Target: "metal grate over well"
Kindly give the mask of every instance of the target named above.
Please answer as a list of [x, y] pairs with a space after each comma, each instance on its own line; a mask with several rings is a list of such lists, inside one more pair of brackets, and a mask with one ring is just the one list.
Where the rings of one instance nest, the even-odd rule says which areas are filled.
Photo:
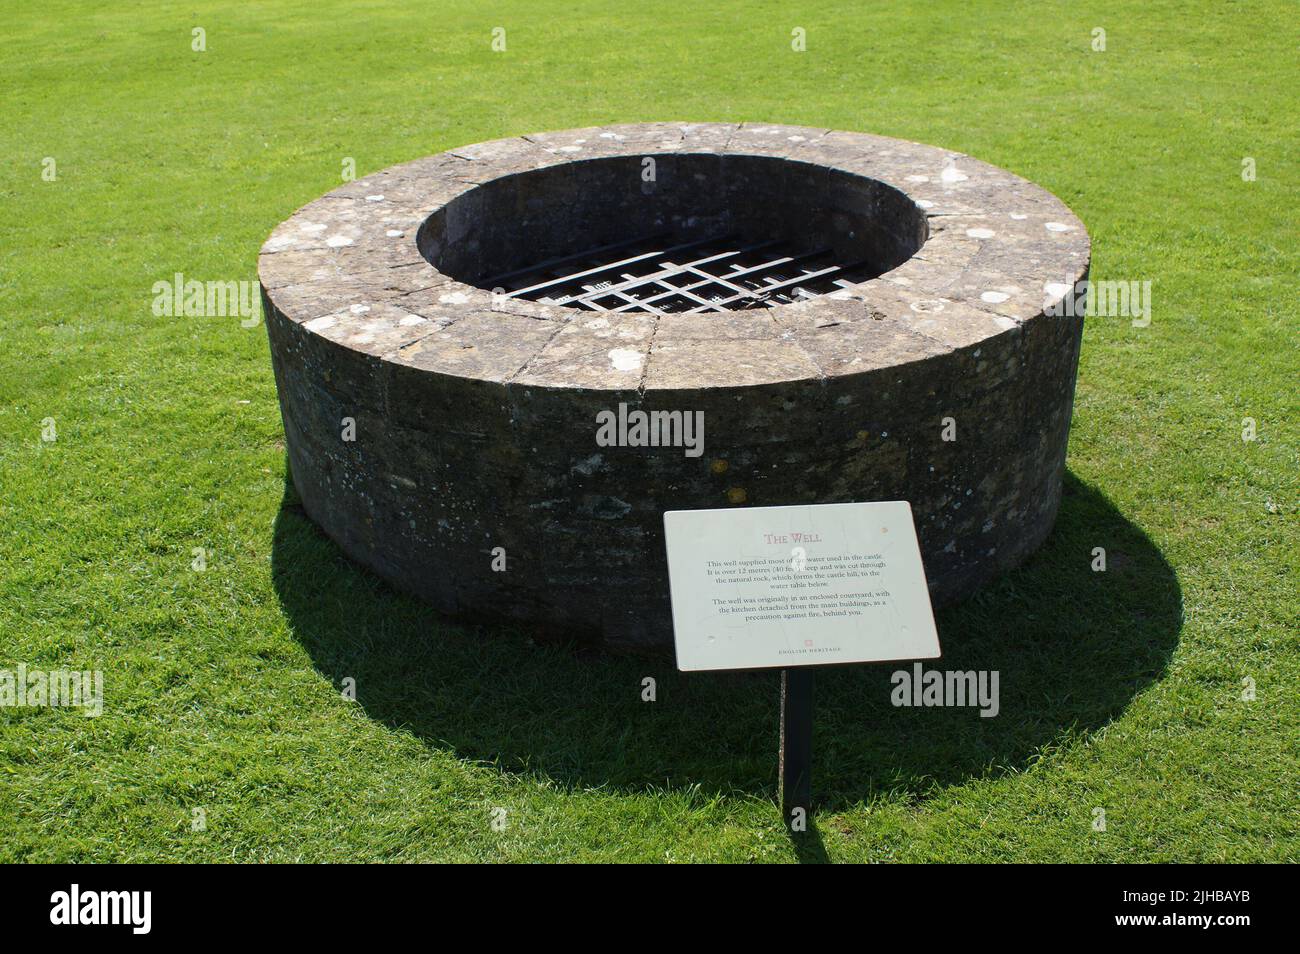
[[511, 297], [602, 312], [634, 312], [690, 314], [769, 307], [811, 298], [878, 276], [865, 262], [839, 262], [831, 249], [800, 250], [781, 240], [747, 243], [734, 236], [721, 236], [675, 244], [667, 234], [625, 241], [550, 260], [502, 274], [483, 283]]

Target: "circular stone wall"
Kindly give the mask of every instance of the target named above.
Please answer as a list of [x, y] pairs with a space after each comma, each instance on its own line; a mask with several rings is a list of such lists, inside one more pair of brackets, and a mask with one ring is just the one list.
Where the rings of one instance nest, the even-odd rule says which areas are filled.
[[[293, 480], [308, 515], [354, 559], [454, 618], [526, 622], [534, 631], [625, 646], [670, 645], [672, 634], [661, 516], [665, 510], [904, 499], [912, 504], [933, 599], [950, 602], [1024, 559], [1048, 535], [1059, 503], [1082, 320], [1053, 313], [1089, 269], [1089, 242], [1083, 225], [1056, 197], [1004, 170], [937, 148], [863, 134], [771, 125], [647, 124], [547, 133], [472, 145], [382, 171], [311, 202], [276, 229], [261, 251], [259, 270]], [[703, 422], [702, 445], [632, 446], [597, 443], [602, 421], [666, 411]]]

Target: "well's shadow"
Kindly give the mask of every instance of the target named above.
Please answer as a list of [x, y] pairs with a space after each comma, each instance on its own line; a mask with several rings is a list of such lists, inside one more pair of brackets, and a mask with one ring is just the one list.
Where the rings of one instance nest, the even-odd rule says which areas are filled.
[[[523, 631], [481, 631], [448, 624], [348, 560], [302, 513], [289, 483], [274, 532], [273, 581], [291, 627], [322, 673], [338, 684], [352, 676], [359, 703], [371, 717], [465, 758], [543, 777], [564, 786], [603, 786], [616, 792], [694, 786], [706, 791], [775, 794], [779, 677], [775, 672], [678, 674], [671, 659], [590, 654], [559, 646], [532, 644]], [[1176, 645], [1182, 621], [1180, 588], [1174, 573], [1150, 539], [1097, 492], [1069, 475], [1055, 532], [1029, 563], [937, 617], [945, 657], [930, 664], [943, 669], [999, 671], [1000, 713], [983, 719], [975, 708], [894, 708], [890, 676], [901, 664], [831, 668], [817, 673], [813, 791], [828, 810], [895, 791], [920, 800], [937, 787], [1024, 767], [1043, 749], [1106, 724], [1144, 687], [1160, 677]], [[1092, 571], [1093, 547], [1106, 548], [1107, 571]], [[654, 680], [655, 702], [643, 701], [647, 677]]]

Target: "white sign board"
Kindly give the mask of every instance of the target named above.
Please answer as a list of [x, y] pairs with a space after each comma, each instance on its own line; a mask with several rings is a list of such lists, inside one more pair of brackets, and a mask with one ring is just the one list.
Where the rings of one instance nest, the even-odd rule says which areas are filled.
[[677, 665], [682, 671], [784, 667], [939, 657], [940, 649], [909, 502], [898, 501], [733, 509], [673, 511], [664, 514]]

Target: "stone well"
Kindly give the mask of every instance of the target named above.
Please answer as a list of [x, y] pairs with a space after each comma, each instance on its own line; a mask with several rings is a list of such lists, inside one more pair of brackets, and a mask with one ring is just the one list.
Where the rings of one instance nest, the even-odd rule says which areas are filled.
[[[391, 168], [338, 189], [304, 207], [277, 228], [261, 250], [259, 270], [293, 480], [308, 515], [355, 560], [453, 618], [523, 622], [534, 632], [625, 646], [672, 644], [662, 518], [664, 510], [903, 499], [911, 501], [935, 603], [951, 602], [1025, 559], [1048, 535], [1059, 503], [1082, 323], [1052, 312], [1089, 269], [1089, 240], [1082, 224], [1054, 195], [1001, 169], [942, 149], [864, 134], [757, 124], [645, 124], [554, 132], [477, 144]], [[601, 420], [663, 410], [703, 424], [703, 447], [598, 443]]]

